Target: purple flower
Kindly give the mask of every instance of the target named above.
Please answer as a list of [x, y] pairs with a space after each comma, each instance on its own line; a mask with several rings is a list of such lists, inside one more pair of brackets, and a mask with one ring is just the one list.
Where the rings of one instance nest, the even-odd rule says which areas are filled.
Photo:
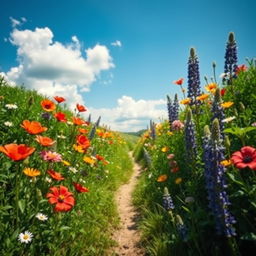
[[179, 110], [179, 106], [178, 97], [176, 93], [175, 96], [173, 104], [169, 96], [167, 94], [167, 106], [169, 122], [170, 126], [170, 131], [172, 127], [172, 125], [171, 127], [173, 121], [178, 120]]
[[163, 206], [167, 212], [168, 211], [173, 210], [175, 207], [173, 203], [172, 199], [170, 195], [167, 187], [164, 188], [163, 201]]

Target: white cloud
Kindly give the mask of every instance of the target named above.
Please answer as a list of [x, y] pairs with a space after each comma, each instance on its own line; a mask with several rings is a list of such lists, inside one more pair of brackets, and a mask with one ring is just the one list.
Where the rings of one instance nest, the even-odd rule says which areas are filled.
[[15, 27], [21, 24], [22, 23], [18, 20], [13, 18], [14, 17], [9, 17], [11, 22], [12, 27]]
[[101, 71], [110, 69], [114, 67], [113, 61], [108, 49], [106, 46], [98, 44], [91, 48], [86, 49], [83, 55], [79, 41], [76, 36], [72, 36], [70, 44], [66, 45], [53, 40], [54, 34], [48, 27], [44, 28], [36, 28], [34, 31], [30, 30], [19, 30], [15, 28], [12, 32], [10, 38], [10, 42], [17, 47], [17, 58], [19, 65], [10, 69], [10, 70], [3, 74], [10, 83], [23, 84], [27, 87], [49, 96], [57, 95], [66, 96], [69, 104], [73, 104], [77, 102], [83, 103], [80, 92], [89, 90], [91, 85], [97, 78]]
[[111, 43], [111, 45], [117, 47], [121, 47], [122, 45], [121, 41], [117, 40], [116, 41]]
[[117, 106], [113, 108], [100, 108], [102, 109], [89, 108], [88, 112], [92, 114], [93, 119], [95, 119], [99, 116], [103, 117], [101, 122], [111, 127], [111, 129], [121, 131], [137, 131], [141, 129], [145, 129], [149, 123], [150, 120], [158, 121], [163, 118], [167, 118], [166, 101], [162, 99], [158, 100], [143, 100], [141, 99], [136, 101], [132, 97], [128, 96], [123, 96], [117, 100]]

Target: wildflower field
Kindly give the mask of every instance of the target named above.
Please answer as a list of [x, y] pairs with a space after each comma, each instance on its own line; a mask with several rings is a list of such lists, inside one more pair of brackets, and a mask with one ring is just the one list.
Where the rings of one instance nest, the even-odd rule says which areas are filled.
[[227, 43], [224, 68], [224, 72], [221, 78], [217, 78], [215, 72], [217, 64], [213, 63], [213, 78], [209, 79], [205, 77], [205, 83], [200, 83], [199, 62], [195, 49], [191, 48], [188, 63], [188, 71], [187, 88], [184, 88], [184, 78], [173, 82], [174, 86], [180, 86], [182, 98], [167, 96], [167, 107], [169, 120], [158, 123], [150, 122], [150, 127], [141, 138], [134, 152], [136, 158], [146, 168], [134, 194], [134, 202], [139, 208], [143, 217], [141, 222], [142, 238], [145, 247], [150, 255], [160, 256], [169, 255], [255, 255], [256, 245], [256, 103], [256, 60], [248, 60], [248, 65], [237, 65], [237, 47], [234, 34], [230, 32]]

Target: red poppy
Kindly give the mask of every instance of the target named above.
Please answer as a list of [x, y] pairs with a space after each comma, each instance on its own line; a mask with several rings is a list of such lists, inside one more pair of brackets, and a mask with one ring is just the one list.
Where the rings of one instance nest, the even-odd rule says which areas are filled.
[[247, 70], [247, 66], [243, 64], [244, 65], [239, 65], [237, 68], [235, 73], [238, 74], [241, 72], [243, 72]]
[[180, 78], [180, 79], [172, 82], [177, 85], [182, 85], [184, 80], [184, 78]]
[[51, 193], [47, 193], [46, 197], [48, 198], [48, 202], [51, 204], [56, 204], [54, 210], [57, 212], [65, 212], [70, 211], [75, 204], [75, 200], [72, 193], [68, 191], [68, 188], [60, 185], [60, 187], [52, 187], [49, 189], [53, 192]]
[[43, 127], [40, 122], [34, 121], [24, 120], [22, 123], [21, 127], [25, 129], [28, 133], [33, 134], [38, 134], [43, 132], [47, 130], [48, 129], [47, 127]]
[[89, 192], [89, 189], [85, 187], [84, 188], [81, 184], [75, 183], [73, 183], [74, 186], [77, 192], [81, 193], [84, 192]]
[[88, 110], [82, 105], [76, 104], [76, 107], [79, 112], [84, 112]]
[[22, 160], [26, 158], [30, 155], [35, 151], [35, 148], [26, 146], [25, 144], [19, 144], [21, 145], [13, 144], [6, 144], [8, 145], [0, 146], [0, 152], [2, 152], [11, 159], [15, 161], [17, 161]]
[[78, 126], [81, 125], [85, 124], [85, 121], [78, 117], [72, 117], [73, 124], [78, 125]]
[[104, 160], [104, 157], [100, 155], [96, 154], [96, 157], [98, 161], [100, 161]]
[[236, 168], [242, 169], [248, 167], [253, 170], [256, 170], [256, 149], [254, 148], [249, 146], [245, 146], [240, 149], [241, 150], [234, 153], [233, 152], [231, 159]]
[[90, 141], [86, 136], [81, 134], [82, 135], [78, 135], [77, 138], [76, 142], [81, 146], [82, 146], [83, 149], [88, 149], [86, 148], [90, 147]]
[[47, 172], [53, 179], [58, 180], [64, 180], [64, 178], [60, 173], [56, 172], [53, 170], [48, 170]]
[[36, 141], [43, 146], [51, 146], [56, 142], [51, 139], [51, 138], [38, 135], [36, 137]]
[[61, 112], [58, 112], [54, 114], [54, 117], [60, 122], [67, 122], [66, 115], [65, 114]]
[[220, 92], [221, 96], [224, 96], [226, 92], [226, 89], [224, 87], [223, 90], [222, 88]]
[[56, 109], [56, 105], [51, 101], [47, 99], [46, 99], [42, 101], [41, 100], [41, 105], [44, 110], [48, 112], [54, 111]]
[[57, 96], [55, 96], [54, 99], [59, 103], [61, 103], [65, 101], [65, 98]]

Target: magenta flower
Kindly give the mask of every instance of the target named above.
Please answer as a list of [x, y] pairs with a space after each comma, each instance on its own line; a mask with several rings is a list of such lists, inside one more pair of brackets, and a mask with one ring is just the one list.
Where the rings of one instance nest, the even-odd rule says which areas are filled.
[[42, 151], [40, 154], [43, 160], [48, 161], [54, 162], [58, 162], [62, 161], [62, 159], [61, 155], [55, 152], [49, 151]]

